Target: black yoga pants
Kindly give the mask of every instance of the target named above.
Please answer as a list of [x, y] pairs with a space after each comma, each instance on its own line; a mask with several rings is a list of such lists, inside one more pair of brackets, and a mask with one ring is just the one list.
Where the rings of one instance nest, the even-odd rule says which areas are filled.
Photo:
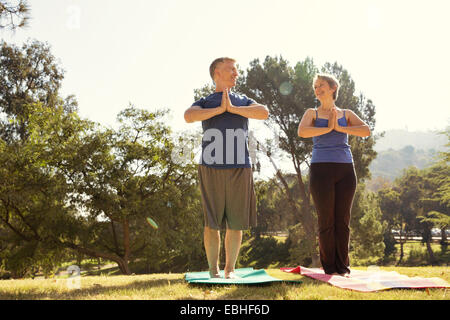
[[356, 174], [352, 163], [333, 163], [312, 163], [310, 167], [310, 189], [317, 212], [318, 218], [320, 260], [325, 273], [329, 274], [337, 272], [341, 274], [350, 272], [349, 263], [350, 218], [352, 205], [356, 189], [357, 181]]

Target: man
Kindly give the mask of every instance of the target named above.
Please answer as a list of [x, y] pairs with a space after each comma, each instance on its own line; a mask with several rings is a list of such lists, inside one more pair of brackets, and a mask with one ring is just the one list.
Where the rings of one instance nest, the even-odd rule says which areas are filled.
[[251, 164], [248, 148], [248, 118], [264, 120], [268, 118], [268, 109], [245, 96], [230, 91], [236, 84], [238, 73], [234, 59], [224, 57], [214, 60], [210, 67], [210, 74], [215, 84], [215, 89], [214, 93], [195, 102], [186, 110], [184, 116], [187, 123], [202, 121], [203, 133], [202, 154], [198, 170], [202, 199], [204, 219], [204, 243], [211, 277], [215, 278], [219, 276], [220, 229], [225, 221], [227, 228], [225, 239], [226, 265], [224, 271], [225, 278], [235, 278], [234, 271], [242, 240], [242, 231], [256, 225], [256, 201]]

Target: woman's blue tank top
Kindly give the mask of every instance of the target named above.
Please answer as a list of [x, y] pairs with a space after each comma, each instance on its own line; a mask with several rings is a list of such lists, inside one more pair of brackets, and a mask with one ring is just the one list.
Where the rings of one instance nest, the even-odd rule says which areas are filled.
[[[327, 162], [344, 163], [353, 163], [353, 159], [349, 144], [348, 143], [348, 135], [334, 130], [326, 134], [314, 137], [313, 138], [313, 147], [311, 163]], [[317, 108], [316, 113], [315, 127], [328, 127], [328, 119], [318, 118]], [[338, 120], [339, 126], [347, 126], [347, 122], [344, 110], [344, 116]]]

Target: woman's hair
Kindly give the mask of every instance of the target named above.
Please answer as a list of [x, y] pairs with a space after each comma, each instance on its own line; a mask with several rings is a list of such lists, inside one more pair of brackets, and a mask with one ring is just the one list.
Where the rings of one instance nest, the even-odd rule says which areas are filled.
[[218, 64], [224, 62], [228, 61], [235, 62], [236, 62], [236, 60], [232, 58], [226, 57], [222, 57], [214, 60], [211, 64], [209, 69], [211, 78], [214, 80], [214, 78], [215, 70]]
[[336, 77], [330, 74], [322, 73], [318, 73], [320, 74], [316, 74], [313, 80], [313, 90], [314, 88], [314, 84], [318, 78], [327, 82], [331, 88], [336, 88], [335, 92], [333, 94], [333, 99], [336, 100], [337, 100], [340, 84]]

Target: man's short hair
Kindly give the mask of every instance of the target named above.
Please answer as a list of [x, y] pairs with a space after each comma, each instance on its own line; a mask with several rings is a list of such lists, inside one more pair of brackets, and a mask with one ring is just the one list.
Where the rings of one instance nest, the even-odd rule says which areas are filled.
[[214, 82], [214, 78], [215, 70], [218, 64], [224, 62], [228, 61], [235, 62], [236, 62], [236, 60], [232, 58], [226, 57], [222, 57], [214, 60], [211, 64], [209, 69], [210, 73], [210, 75]]

